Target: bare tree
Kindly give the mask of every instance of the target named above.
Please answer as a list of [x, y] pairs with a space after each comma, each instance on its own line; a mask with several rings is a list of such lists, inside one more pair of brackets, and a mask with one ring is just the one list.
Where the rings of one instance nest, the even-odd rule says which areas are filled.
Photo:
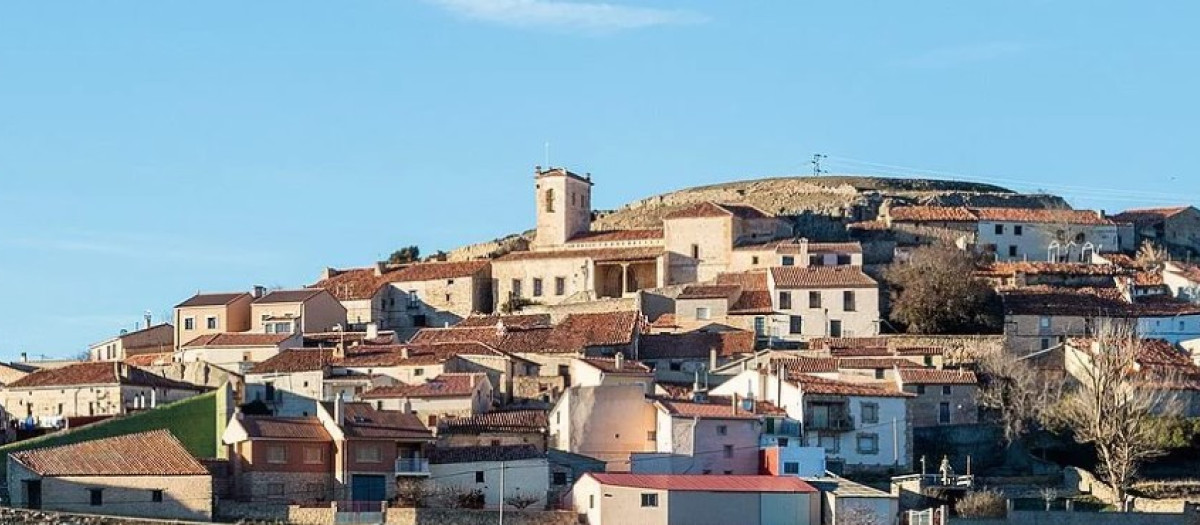
[[427, 483], [426, 480], [417, 478], [403, 478], [397, 482], [397, 500], [401, 506], [418, 508], [427, 506], [437, 493], [435, 486], [431, 483]]
[[987, 283], [973, 276], [976, 261], [971, 255], [949, 246], [928, 246], [914, 250], [907, 262], [896, 262], [886, 268], [884, 275], [892, 294], [892, 308], [890, 319], [905, 326], [908, 332], [926, 334], [998, 332], [1003, 325], [999, 297]]
[[883, 525], [890, 522], [872, 509], [862, 506], [852, 506], [841, 510], [837, 514], [836, 525]]
[[979, 394], [979, 404], [998, 412], [1005, 443], [1010, 445], [1044, 422], [1047, 415], [1061, 395], [1061, 381], [1049, 380], [1027, 360], [1005, 351], [1002, 342], [991, 343], [989, 350], [980, 352], [978, 356], [983, 382]]
[[1146, 267], [1154, 267], [1160, 265], [1169, 259], [1169, 253], [1165, 248], [1147, 240], [1142, 243], [1137, 252], [1136, 257], [1136, 261]]
[[504, 499], [504, 503], [518, 509], [525, 509], [539, 502], [541, 500], [532, 494], [528, 494], [528, 495], [518, 492]]
[[1143, 344], [1127, 324], [1100, 323], [1093, 347], [1069, 352], [1066, 364], [1075, 380], [1056, 415], [1061, 423], [1072, 430], [1077, 442], [1094, 445], [1099, 461], [1099, 476], [1112, 487], [1114, 494], [1113, 504], [1124, 510], [1127, 492], [1137, 475], [1139, 466], [1148, 459], [1163, 453], [1154, 425], [1155, 413], [1177, 413], [1176, 401], [1162, 385], [1171, 383], [1170, 371], [1145, 369], [1137, 362]]

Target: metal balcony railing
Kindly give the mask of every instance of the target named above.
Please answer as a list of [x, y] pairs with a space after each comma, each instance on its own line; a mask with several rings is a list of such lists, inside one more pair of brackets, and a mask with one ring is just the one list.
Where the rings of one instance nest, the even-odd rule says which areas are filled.
[[853, 419], [849, 414], [817, 418], [809, 416], [805, 420], [805, 429], [817, 431], [849, 431], [854, 429], [854, 424]]
[[398, 458], [395, 463], [395, 470], [398, 475], [429, 475], [429, 460], [426, 458]]

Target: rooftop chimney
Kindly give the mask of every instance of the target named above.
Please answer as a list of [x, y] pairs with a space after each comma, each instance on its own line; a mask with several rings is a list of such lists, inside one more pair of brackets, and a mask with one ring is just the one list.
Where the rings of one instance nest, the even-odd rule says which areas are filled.
[[617, 352], [614, 358], [615, 369], [619, 371], [623, 369], [624, 365], [624, 357], [623, 353]]
[[496, 331], [497, 335], [502, 337], [507, 334], [507, 329], [502, 319], [497, 321], [496, 327]]
[[366, 338], [372, 340], [378, 338], [378, 326], [376, 322], [372, 322], [366, 324]]
[[732, 397], [731, 407], [732, 411], [731, 411], [733, 415], [736, 415], [738, 411], [738, 407], [740, 399], [738, 394], [734, 393]]
[[145, 327], [148, 328], [152, 326], [152, 312], [148, 310], [144, 312], [144, 315]]
[[709, 349], [709, 371], [717, 369], [718, 359], [718, 353], [716, 347]]
[[707, 402], [707, 392], [701, 387], [699, 377], [699, 370], [694, 373], [694, 379], [692, 397], [693, 402], [699, 403], [703, 403]]
[[400, 349], [400, 350], [402, 358], [406, 360], [410, 358], [410, 352], [409, 347], [405, 346]]
[[334, 412], [333, 416], [336, 422], [339, 427], [343, 426], [345, 422], [345, 414], [343, 397], [341, 392], [339, 392], [334, 401]]
[[252, 296], [257, 299], [263, 297], [266, 292], [266, 287], [261, 285], [255, 285], [252, 289]]
[[374, 268], [374, 272], [377, 277], [382, 276], [385, 272], [387, 267], [386, 266], [387, 263], [384, 261], [376, 261]]

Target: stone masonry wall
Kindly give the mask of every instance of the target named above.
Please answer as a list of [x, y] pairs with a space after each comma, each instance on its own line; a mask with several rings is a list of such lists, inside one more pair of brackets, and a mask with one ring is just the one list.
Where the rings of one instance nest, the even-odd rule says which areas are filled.
[[[436, 509], [388, 508], [386, 516], [386, 525], [492, 525], [499, 522], [499, 511], [493, 511], [458, 509]], [[574, 525], [578, 523], [578, 515], [571, 511], [505, 511], [504, 522], [509, 525]]]

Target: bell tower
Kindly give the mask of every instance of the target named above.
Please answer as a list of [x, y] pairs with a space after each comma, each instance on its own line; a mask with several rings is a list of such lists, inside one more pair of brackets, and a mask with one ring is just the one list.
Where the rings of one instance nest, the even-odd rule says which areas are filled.
[[563, 168], [543, 168], [538, 165], [535, 169], [535, 194], [537, 211], [536, 238], [533, 244], [535, 249], [543, 249], [561, 246], [577, 234], [589, 231], [591, 222], [591, 192], [592, 184], [590, 174], [580, 176]]

